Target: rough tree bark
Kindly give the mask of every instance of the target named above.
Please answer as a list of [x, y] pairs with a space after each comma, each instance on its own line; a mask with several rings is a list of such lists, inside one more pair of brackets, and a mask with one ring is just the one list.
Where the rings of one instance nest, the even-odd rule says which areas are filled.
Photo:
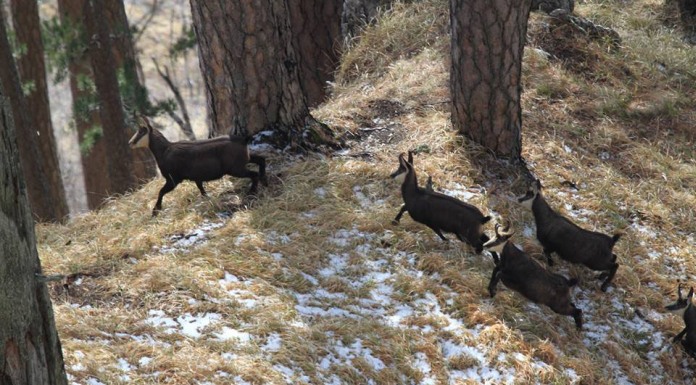
[[682, 24], [682, 28], [684, 29], [685, 37], [686, 41], [691, 44], [696, 45], [696, 0], [677, 0], [678, 7]]
[[[19, 385], [66, 385], [67, 381], [59, 338], [57, 333], [49, 295], [46, 285], [38, 280], [36, 275], [42, 272], [36, 248], [36, 242], [26, 188], [19, 165], [19, 157], [17, 153], [16, 135], [8, 101], [0, 91], [0, 181], [0, 229], [0, 301], [0, 384]], [[4, 64], [15, 66], [12, 61]]]
[[[150, 106], [147, 90], [144, 85], [144, 80], [138, 76], [138, 65], [137, 58], [123, 0], [103, 0], [105, 14], [111, 33], [112, 50], [116, 68], [121, 70], [128, 86], [126, 91], [128, 94], [122, 95], [124, 100], [131, 104], [128, 110], [143, 115], [148, 115]], [[151, 179], [157, 175], [157, 168], [155, 160], [147, 148], [132, 149], [133, 165], [133, 173], [137, 181]], [[133, 126], [126, 129], [130, 135], [136, 132]], [[135, 121], [134, 115], [129, 120]]]
[[373, 20], [377, 15], [378, 9], [381, 7], [389, 7], [393, 0], [345, 0], [343, 8], [342, 21], [342, 32], [344, 36], [349, 37], [357, 35], [358, 31]]
[[452, 38], [451, 49], [452, 59], [451, 72], [452, 120], [454, 128], [498, 155], [515, 160], [521, 160], [521, 76], [522, 58], [531, 0], [518, 1], [506, 0], [450, 0]]
[[99, 95], [99, 109], [107, 158], [107, 168], [110, 180], [110, 188], [109, 193], [123, 193], [133, 188], [136, 184], [132, 168], [132, 154], [128, 146], [128, 132], [125, 125], [125, 118], [121, 100], [113, 53], [111, 49], [110, 31], [108, 24], [100, 21], [104, 19], [104, 12], [102, 0], [87, 0], [83, 11], [86, 30], [90, 39], [88, 44], [95, 84]]
[[332, 81], [339, 58], [341, 39], [341, 19], [343, 0], [306, 0], [288, 2], [292, 32], [295, 44], [300, 54], [300, 80], [309, 106], [313, 107], [323, 102], [326, 96], [327, 82]]
[[43, 204], [31, 203], [34, 210], [34, 215], [41, 220], [60, 221], [68, 217], [69, 212], [62, 179], [51, 117], [46, 76], [46, 70], [44, 58], [44, 49], [41, 34], [40, 21], [37, 2], [31, 1], [11, 0], [11, 7], [12, 19], [16, 36], [18, 43], [25, 46], [28, 51], [18, 59], [17, 64], [22, 84], [31, 83], [30, 91], [26, 96], [27, 108], [31, 113], [35, 126], [34, 131], [38, 132], [38, 143], [40, 156], [37, 161], [42, 163], [46, 179], [38, 182], [47, 184], [49, 195], [42, 198]]
[[[94, 78], [91, 67], [90, 53], [86, 51], [77, 57], [72, 58], [69, 64], [70, 84], [73, 103], [73, 117], [78, 136], [78, 140], [82, 143], [85, 137], [93, 127], [101, 126], [98, 110], [92, 110], [85, 114], [78, 114], [78, 106], [80, 102], [91, 98], [92, 91], [85, 87], [85, 83], [94, 83]], [[110, 185], [108, 173], [104, 172], [107, 168], [106, 147], [103, 140], [97, 139], [88, 151], [83, 151], [81, 156], [85, 187], [89, 209], [97, 209], [108, 196]], [[62, 24], [70, 25], [74, 34], [73, 39], [84, 39], [83, 12], [86, 0], [58, 0], [59, 11]]]
[[286, 136], [292, 147], [300, 147], [309, 142], [333, 142], [328, 129], [314, 120], [309, 113], [308, 104], [301, 85], [299, 72], [300, 60], [294, 44], [290, 26], [289, 11], [286, 0], [191, 0], [193, 22], [198, 41], [201, 71], [205, 80], [211, 135], [227, 134], [232, 127], [240, 134], [252, 135], [263, 130], [272, 129]]
[[[33, 119], [33, 115], [29, 113], [28, 106], [22, 90], [18, 72], [13, 58], [12, 51], [8, 39], [4, 14], [0, 14], [0, 60], [3, 64], [0, 68], [0, 80], [3, 86], [3, 91], [9, 99], [12, 107], [12, 113], [15, 118], [21, 162], [24, 173], [29, 176], [27, 183], [29, 197], [34, 215], [39, 220], [62, 220], [65, 214], [56, 210], [55, 205], [65, 207], [65, 200], [57, 201], [50, 184], [54, 182], [44, 168], [43, 154], [40, 145], [41, 141], [37, 132], [37, 127]], [[58, 184], [62, 190], [62, 182]]]

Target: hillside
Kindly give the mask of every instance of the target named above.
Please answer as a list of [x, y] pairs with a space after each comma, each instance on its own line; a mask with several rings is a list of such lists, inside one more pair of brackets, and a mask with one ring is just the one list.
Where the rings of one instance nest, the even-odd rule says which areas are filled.
[[285, 154], [268, 146], [255, 148], [267, 156], [270, 184], [255, 198], [246, 196], [248, 181], [227, 178], [206, 185], [210, 198], [201, 197], [193, 183], [184, 183], [165, 197], [161, 214], [155, 220], [149, 216], [162, 180], [156, 179], [128, 196], [116, 198], [101, 210], [72, 219], [68, 224], [37, 226], [40, 257], [46, 274], [67, 274], [69, 278], [51, 287], [56, 318], [71, 384], [502, 384], [691, 384], [695, 379], [696, 362], [670, 341], [683, 327], [682, 319], [664, 312], [664, 304], [675, 301], [677, 281], [696, 286], [695, 146], [696, 49], [682, 43], [673, 12], [658, 1], [585, 1], [577, 4], [575, 12], [618, 31], [624, 40], [619, 51], [564, 30], [549, 30], [547, 16], [532, 14], [524, 63], [523, 94], [523, 155], [531, 171], [544, 183], [547, 201], [585, 228], [624, 235], [615, 248], [620, 266], [611, 289], [601, 293], [595, 272], [557, 260], [552, 270], [581, 280], [571, 293], [586, 322], [579, 333], [570, 319], [533, 304], [501, 285], [494, 300], [486, 291], [493, 265], [489, 255], [478, 255], [459, 241], [442, 242], [433, 232], [405, 215], [398, 227], [391, 224], [402, 203], [398, 184], [387, 176], [397, 167], [397, 154], [418, 147], [415, 163], [421, 183], [431, 174], [436, 189], [476, 205], [499, 220], [508, 219], [516, 231], [514, 242], [542, 261], [532, 215], [514, 202], [527, 186], [513, 168], [455, 134], [449, 120], [447, 1], [437, 0], [399, 4], [347, 51], [331, 98], [312, 113], [345, 136], [350, 147], [331, 156]]

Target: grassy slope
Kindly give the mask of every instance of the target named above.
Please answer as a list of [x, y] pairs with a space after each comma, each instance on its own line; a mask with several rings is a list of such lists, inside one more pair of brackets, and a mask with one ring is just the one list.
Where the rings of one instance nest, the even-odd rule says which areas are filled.
[[[682, 328], [682, 320], [661, 313], [664, 302], [672, 301], [677, 278], [694, 284], [694, 129], [696, 114], [693, 109], [696, 52], [680, 43], [678, 33], [664, 26], [662, 2], [582, 2], [576, 11], [619, 30], [625, 47], [613, 54], [600, 44], [544, 34], [541, 15], [532, 16], [524, 74], [524, 155], [534, 173], [545, 183], [547, 200], [588, 228], [625, 234], [616, 249], [621, 264], [613, 289], [603, 294], [589, 271], [560, 262], [553, 270], [582, 279], [573, 296], [585, 313], [586, 329], [578, 334], [571, 320], [531, 304], [505, 288], [491, 301], [485, 290], [493, 263], [458, 242], [444, 243], [406, 215], [399, 227], [389, 224], [401, 204], [398, 186], [386, 177], [396, 166], [396, 154], [424, 143], [431, 151], [415, 158], [421, 178], [430, 173], [438, 187], [512, 221], [517, 233], [516, 242], [539, 257], [531, 215], [510, 201], [525, 188], [504, 163], [492, 160], [451, 132], [447, 110], [448, 90], [447, 38], [440, 35], [446, 25], [447, 2], [431, 0], [399, 7], [347, 55], [333, 98], [314, 112], [319, 118], [360, 138], [343, 157], [291, 159], [281, 154], [268, 154], [272, 184], [254, 201], [242, 198], [248, 182], [226, 180], [207, 184], [211, 198], [201, 198], [192, 184], [185, 184], [167, 196], [159, 219], [148, 217], [161, 180], [64, 226], [38, 226], [40, 256], [47, 273], [77, 274], [73, 283], [53, 286], [55, 311], [70, 376], [79, 384], [158, 383], [186, 384], [267, 383], [530, 383], [691, 383], [694, 362], [668, 340]], [[575, 61], [562, 64], [541, 52], [573, 46]], [[578, 192], [562, 185], [565, 180], [578, 184]]]

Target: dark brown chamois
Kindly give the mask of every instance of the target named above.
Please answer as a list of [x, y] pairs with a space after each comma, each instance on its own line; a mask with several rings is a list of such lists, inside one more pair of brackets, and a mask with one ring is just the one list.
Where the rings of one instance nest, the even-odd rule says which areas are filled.
[[[400, 175], [404, 175], [401, 190], [404, 203], [393, 223], [397, 225], [404, 212], [408, 212], [412, 219], [429, 227], [443, 240], [448, 240], [441, 232], [453, 233], [460, 241], [468, 243], [475, 248], [476, 253], [481, 253], [483, 249], [483, 243], [489, 239], [483, 232], [483, 225], [490, 220], [490, 216], [484, 216], [478, 208], [447, 195], [433, 191], [429, 191], [418, 186], [416, 173], [412, 164], [412, 154], [408, 153], [410, 162], [406, 160], [404, 154], [399, 154], [399, 169], [390, 175], [393, 179]], [[494, 261], [498, 257], [493, 255]]]
[[526, 194], [518, 199], [519, 203], [533, 212], [537, 230], [537, 238], [542, 246], [549, 265], [553, 265], [551, 253], [556, 252], [560, 258], [572, 263], [581, 264], [593, 270], [603, 272], [596, 278], [605, 280], [601, 286], [601, 291], [606, 291], [614, 277], [619, 266], [616, 255], [611, 250], [622, 234], [616, 234], [611, 237], [605, 234], [583, 229], [552, 209], [545, 200], [541, 193], [541, 184], [537, 179]]
[[[245, 139], [240, 137], [230, 135], [206, 140], [169, 142], [162, 133], [152, 127], [147, 119], [141, 117], [138, 130], [129, 142], [131, 147], [148, 147], [151, 151], [166, 182], [159, 192], [158, 198], [151, 215], [156, 216], [161, 209], [163, 196], [171, 191], [180, 183], [185, 180], [193, 180], [203, 196], [207, 196], [202, 182], [219, 179], [225, 175], [252, 179], [250, 193], [256, 192], [259, 179], [265, 180], [265, 158], [250, 154]], [[260, 168], [258, 172], [246, 169], [247, 163], [255, 163]]]
[[508, 224], [501, 235], [499, 231], [500, 224], [495, 225], [495, 238], [487, 242], [484, 246], [489, 251], [499, 253], [500, 261], [496, 266], [493, 271], [488, 288], [491, 297], [495, 296], [499, 279], [509, 288], [517, 292], [533, 302], [545, 305], [558, 314], [572, 316], [578, 329], [582, 329], [582, 311], [571, 302], [570, 293], [570, 288], [577, 284], [577, 280], [567, 278], [561, 275], [553, 273], [547, 270], [538, 262], [524, 253], [509, 240], [514, 233], [508, 233]]
[[676, 302], [664, 308], [669, 311], [679, 314], [684, 320], [685, 326], [683, 330], [673, 338], [673, 342], [680, 341], [687, 353], [696, 359], [696, 309], [693, 305], [692, 300], [694, 293], [693, 286], [690, 290], [686, 298], [683, 298], [682, 293], [682, 287], [680, 283], [678, 286], [678, 298]]

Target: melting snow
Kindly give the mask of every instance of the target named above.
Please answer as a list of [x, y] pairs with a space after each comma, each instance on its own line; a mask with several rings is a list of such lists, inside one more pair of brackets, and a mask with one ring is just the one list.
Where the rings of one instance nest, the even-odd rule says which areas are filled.
[[224, 225], [224, 221], [216, 222], [211, 222], [205, 219], [204, 222], [198, 227], [185, 234], [172, 235], [170, 238], [171, 245], [162, 247], [158, 250], [163, 253], [171, 253], [179, 251], [188, 252], [190, 248], [196, 245], [199, 245], [207, 241], [209, 232], [213, 230], [221, 227]]

